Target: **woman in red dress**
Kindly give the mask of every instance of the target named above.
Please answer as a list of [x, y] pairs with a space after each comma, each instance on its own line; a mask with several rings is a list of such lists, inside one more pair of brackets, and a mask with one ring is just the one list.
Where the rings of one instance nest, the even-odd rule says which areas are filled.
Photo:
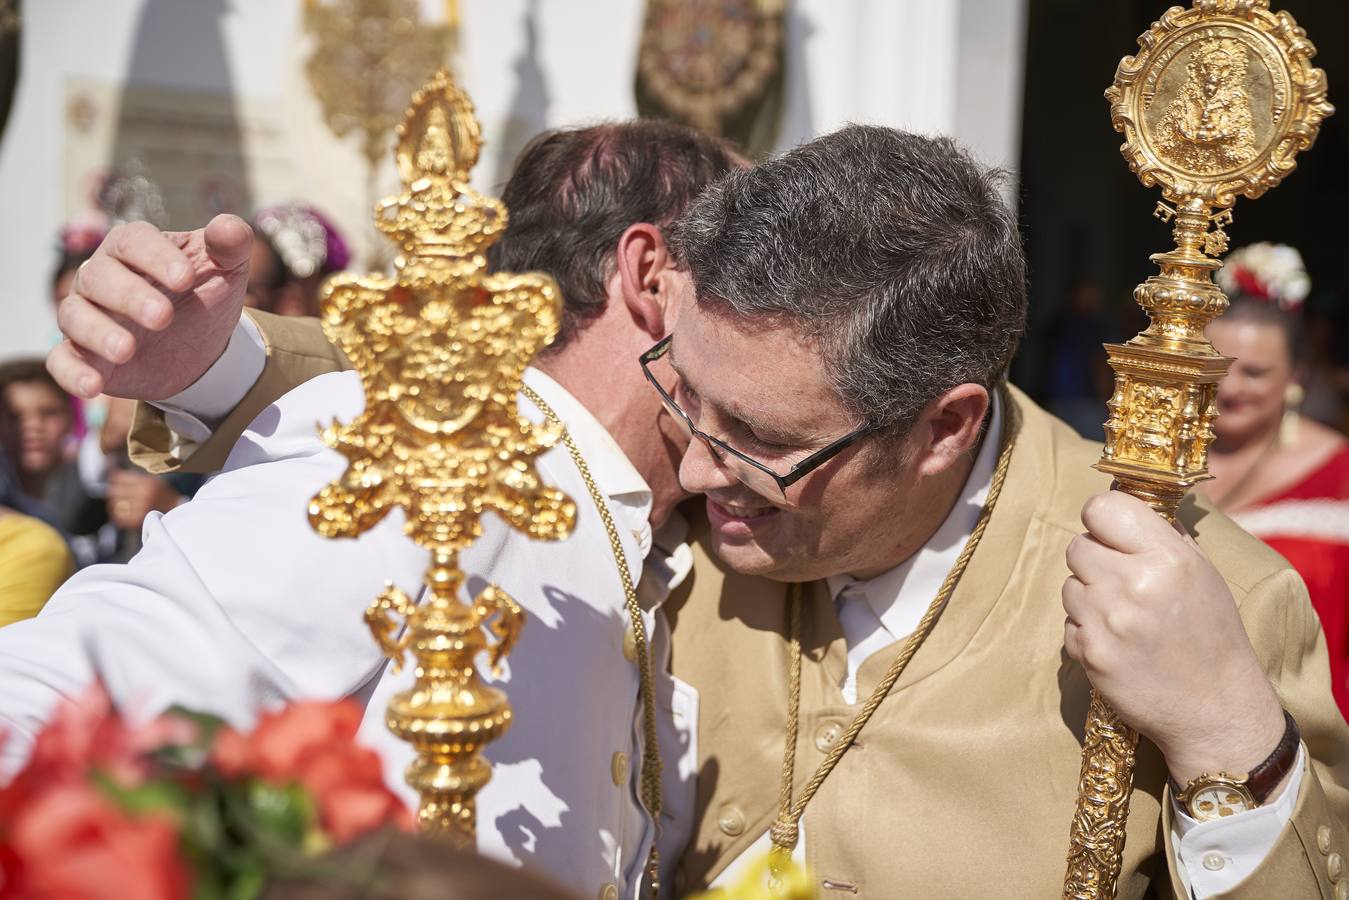
[[1258, 244], [1233, 253], [1218, 278], [1233, 304], [1227, 314], [1209, 326], [1208, 335], [1219, 352], [1235, 360], [1219, 388], [1215, 439], [1208, 465], [1214, 478], [1199, 488], [1222, 510], [1285, 557], [1303, 577], [1325, 633], [1330, 656], [1332, 687], [1342, 713], [1349, 713], [1349, 442], [1340, 434], [1297, 413], [1302, 391], [1299, 382], [1299, 310], [1310, 286], [1298, 254], [1293, 248]]

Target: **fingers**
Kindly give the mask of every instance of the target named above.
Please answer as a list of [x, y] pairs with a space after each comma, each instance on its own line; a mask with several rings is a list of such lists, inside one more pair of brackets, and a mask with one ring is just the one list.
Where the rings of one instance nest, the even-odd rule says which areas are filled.
[[1077, 576], [1070, 576], [1065, 581], [1061, 591], [1062, 604], [1070, 622], [1079, 627], [1091, 623], [1098, 617], [1097, 610], [1091, 604], [1087, 596], [1087, 587]]
[[1081, 634], [1081, 627], [1069, 616], [1065, 619], [1064, 632], [1064, 648], [1070, 658], [1080, 663], [1083, 658], [1083, 654]]
[[147, 223], [133, 222], [114, 228], [102, 244], [98, 255], [105, 255], [175, 291], [184, 291], [191, 287], [195, 278], [195, 273], [188, 257], [172, 238]]
[[219, 269], [228, 271], [246, 263], [250, 257], [253, 239], [251, 228], [239, 217], [227, 214], [221, 214], [212, 219], [203, 231], [205, 250]]
[[57, 320], [62, 333], [85, 354], [99, 357], [111, 364], [120, 364], [131, 358], [135, 348], [135, 342], [131, 333], [98, 306], [79, 294], [72, 294], [60, 302], [57, 311]]
[[[139, 325], [151, 330], [159, 330], [166, 326], [172, 318], [173, 308], [169, 299], [142, 276], [112, 257], [96, 255], [80, 267], [73, 283], [72, 296], [82, 297], [100, 308], [122, 315]], [[99, 343], [89, 343], [66, 332], [76, 342], [97, 350]]]
[[1068, 567], [1075, 577], [1085, 584], [1098, 582], [1109, 573], [1114, 571], [1118, 564], [1124, 561], [1124, 556], [1118, 551], [1106, 546], [1089, 534], [1077, 535], [1069, 544], [1065, 556]]
[[1087, 531], [1104, 545], [1125, 553], [1140, 553], [1175, 541], [1175, 535], [1168, 523], [1158, 515], [1144, 502], [1121, 491], [1110, 491], [1097, 494], [1088, 499], [1082, 510], [1081, 519]]
[[85, 399], [92, 399], [103, 391], [105, 373], [82, 354], [70, 341], [66, 340], [51, 351], [47, 357], [46, 366], [48, 370], [65, 391]]

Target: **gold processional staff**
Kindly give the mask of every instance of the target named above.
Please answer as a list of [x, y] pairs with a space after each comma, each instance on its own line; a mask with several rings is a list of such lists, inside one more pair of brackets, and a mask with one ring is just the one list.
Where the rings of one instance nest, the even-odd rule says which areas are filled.
[[405, 191], [376, 207], [376, 224], [398, 247], [394, 276], [339, 274], [325, 285], [321, 302], [324, 331], [348, 356], [361, 379], [367, 404], [358, 419], [323, 429], [323, 439], [349, 460], [347, 470], [309, 503], [311, 525], [326, 537], [355, 537], [400, 509], [405, 533], [432, 553], [420, 604], [390, 583], [365, 613], [376, 640], [397, 668], [410, 650], [416, 665], [414, 686], [392, 697], [387, 712], [387, 727], [417, 750], [406, 779], [420, 796], [419, 826], [467, 847], [475, 843], [475, 794], [492, 776], [479, 750], [506, 731], [513, 713], [503, 693], [481, 681], [474, 658], [485, 652], [494, 668], [515, 644], [525, 615], [504, 591], [490, 585], [468, 600], [457, 556], [482, 533], [481, 514], [493, 511], [511, 527], [538, 539], [559, 540], [571, 534], [577, 507], [563, 492], [542, 484], [532, 460], [563, 437], [557, 424], [534, 424], [516, 411], [525, 366], [557, 334], [561, 296], [551, 276], [486, 272], [486, 251], [506, 226], [508, 212], [498, 199], [479, 196], [467, 183], [482, 142], [470, 101], [442, 69], [415, 97], [397, 131], [396, 160]]
[[[1155, 216], [1174, 225], [1175, 250], [1150, 257], [1162, 270], [1135, 289], [1135, 299], [1150, 317], [1150, 327], [1125, 344], [1105, 347], [1115, 376], [1100, 470], [1113, 476], [1117, 488], [1146, 501], [1162, 516], [1172, 521], [1187, 490], [1208, 477], [1206, 466], [1218, 383], [1232, 360], [1219, 355], [1205, 336], [1206, 325], [1229, 307], [1227, 299], [1211, 279], [1229, 245], [1224, 228], [1233, 222], [1231, 208], [1239, 195], [1257, 198], [1295, 169], [1295, 155], [1313, 145], [1322, 119], [1331, 114], [1325, 74], [1311, 65], [1314, 47], [1287, 12], [1270, 12], [1268, 0], [1195, 0], [1191, 8], [1169, 8], [1138, 41], [1141, 53], [1121, 60], [1113, 86], [1107, 92], [1114, 128], [1124, 134], [1123, 156], [1145, 186], [1163, 188]], [[1089, 712], [1063, 897], [1083, 900], [1114, 897], [1122, 856], [1137, 737], [1094, 692]]]

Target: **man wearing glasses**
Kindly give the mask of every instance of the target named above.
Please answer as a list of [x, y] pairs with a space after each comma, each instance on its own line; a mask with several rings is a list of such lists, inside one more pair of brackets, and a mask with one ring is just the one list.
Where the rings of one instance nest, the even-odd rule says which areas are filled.
[[[709, 546], [723, 577], [702, 579], [674, 617], [674, 672], [700, 689], [700, 757], [715, 774], [686, 863], [691, 882], [730, 869], [756, 845], [802, 846], [824, 896], [1054, 896], [1061, 888], [1090, 685], [1142, 733], [1119, 896], [1329, 896], [1341, 891], [1349, 734], [1331, 699], [1323, 638], [1297, 575], [1214, 512], [1187, 503], [1178, 532], [1091, 469], [1101, 448], [1080, 439], [1005, 383], [1025, 315], [1024, 268], [1015, 221], [1000, 200], [997, 180], [952, 144], [878, 128], [851, 127], [713, 184], [678, 221], [671, 242], [694, 278], [695, 302], [682, 307], [671, 336], [643, 356], [658, 385], [665, 364], [678, 376], [662, 402], [693, 439], [681, 463], [681, 484], [706, 496]], [[775, 593], [753, 574], [787, 583]]]
[[718, 182], [675, 225], [672, 246], [692, 277], [695, 297], [640, 362], [668, 414], [691, 440], [678, 465], [682, 487], [705, 495], [690, 587], [671, 600], [674, 675], [699, 689], [697, 827], [675, 880], [680, 891], [726, 877], [774, 843], [809, 863], [822, 896], [1049, 896], [1059, 892], [1089, 688], [1093, 685], [1142, 733], [1119, 896], [1336, 896], [1344, 893], [1349, 734], [1330, 697], [1324, 642], [1297, 575], [1215, 512], [1187, 504], [1180, 534], [1090, 470], [1100, 452], [1006, 385], [1006, 370], [1025, 321], [1024, 267], [1015, 222], [999, 198], [997, 180], [951, 143], [878, 128], [850, 127]]

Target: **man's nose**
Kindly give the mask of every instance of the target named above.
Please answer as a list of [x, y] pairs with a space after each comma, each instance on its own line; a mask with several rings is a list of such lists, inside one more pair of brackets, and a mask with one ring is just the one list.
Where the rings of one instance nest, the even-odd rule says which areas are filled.
[[695, 436], [686, 449], [679, 468], [679, 480], [684, 490], [690, 493], [702, 493], [734, 486], [738, 483], [738, 479], [718, 458], [704, 440]]

